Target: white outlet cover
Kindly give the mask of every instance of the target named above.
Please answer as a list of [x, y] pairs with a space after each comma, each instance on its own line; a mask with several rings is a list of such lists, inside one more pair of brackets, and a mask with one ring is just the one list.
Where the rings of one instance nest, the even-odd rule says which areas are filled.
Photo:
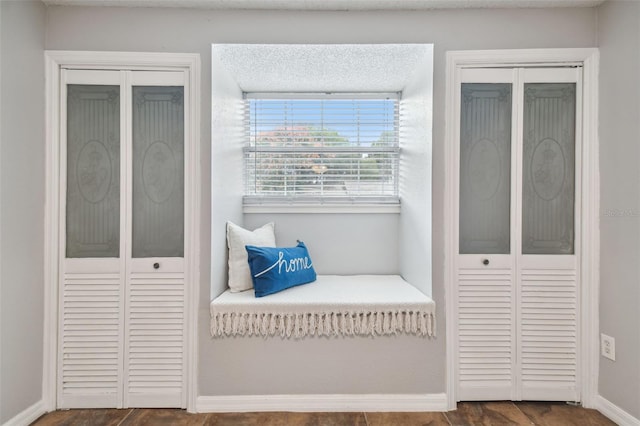
[[611, 359], [609, 360], [615, 361], [615, 339], [612, 337], [601, 333], [601, 355], [606, 358]]

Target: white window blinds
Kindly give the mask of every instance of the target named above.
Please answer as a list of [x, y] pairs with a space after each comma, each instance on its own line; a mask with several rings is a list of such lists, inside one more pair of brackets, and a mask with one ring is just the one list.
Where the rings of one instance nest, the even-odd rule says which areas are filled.
[[246, 134], [245, 159], [245, 204], [291, 202], [318, 203], [333, 202], [398, 203], [398, 168], [399, 146], [398, 142], [399, 98], [397, 94], [368, 94], [296, 95], [245, 94], [245, 130]]

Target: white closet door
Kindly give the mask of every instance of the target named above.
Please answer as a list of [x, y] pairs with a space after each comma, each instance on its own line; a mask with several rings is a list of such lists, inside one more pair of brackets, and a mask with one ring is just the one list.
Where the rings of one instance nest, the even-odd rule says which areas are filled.
[[61, 239], [59, 306], [58, 375], [58, 408], [104, 407], [122, 407], [122, 368], [123, 356], [122, 333], [124, 321], [124, 292], [123, 281], [124, 265], [121, 254], [124, 250], [122, 235], [124, 222], [120, 217], [125, 194], [121, 191], [124, 131], [122, 126], [124, 111], [121, 87], [121, 73], [117, 71], [63, 71], [61, 89], [61, 184], [61, 229], [65, 238]]
[[60, 253], [66, 253], [60, 262], [58, 408], [105, 407], [186, 407], [185, 352], [185, 159], [188, 137], [184, 124], [189, 115], [185, 72], [89, 71], [68, 70], [62, 72], [61, 117], [61, 181], [64, 188], [60, 228], [64, 236]]
[[460, 400], [555, 400], [578, 401], [578, 351], [579, 261], [577, 228], [580, 186], [577, 171], [580, 165], [579, 123], [580, 70], [575, 68], [558, 69], [468, 69], [460, 72], [458, 171], [459, 182], [457, 230], [456, 287], [458, 329], [457, 395]]
[[184, 191], [185, 117], [185, 74], [181, 72], [134, 72], [131, 76], [132, 111], [130, 172], [127, 187], [133, 198], [128, 210], [127, 273], [127, 287], [125, 367], [125, 405], [131, 407], [186, 407], [185, 386], [185, 349]]
[[459, 168], [460, 179], [458, 251], [457, 261], [458, 269], [457, 289], [458, 305], [458, 396], [463, 400], [486, 399], [513, 399], [514, 373], [516, 366], [516, 348], [514, 270], [513, 245], [514, 200], [513, 171], [511, 165], [516, 155], [511, 146], [514, 135], [512, 123], [514, 104], [514, 72], [510, 70], [465, 70], [461, 76]]
[[520, 343], [519, 347], [521, 391], [518, 399], [579, 401], [577, 369], [578, 365], [578, 265], [579, 253], [575, 252], [579, 245], [577, 229], [580, 200], [579, 180], [577, 176], [580, 144], [576, 144], [580, 101], [578, 87], [580, 72], [575, 68], [560, 69], [527, 69], [522, 71], [522, 89], [523, 95], [521, 140], [518, 153], [521, 172], [521, 192], [519, 211], [521, 241], [518, 248], [519, 307], [518, 327], [520, 331]]

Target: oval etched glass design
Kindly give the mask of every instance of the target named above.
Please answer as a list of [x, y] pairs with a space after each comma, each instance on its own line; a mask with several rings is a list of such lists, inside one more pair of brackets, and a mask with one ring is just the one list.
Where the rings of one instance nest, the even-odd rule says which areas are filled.
[[99, 203], [106, 197], [111, 185], [111, 161], [107, 149], [101, 142], [94, 140], [90, 140], [83, 147], [78, 157], [76, 168], [76, 177], [80, 193], [85, 200], [91, 203]]
[[66, 142], [67, 158], [66, 219], [66, 258], [90, 258], [119, 257], [120, 231], [120, 187], [119, 183], [120, 165], [120, 90], [119, 86], [97, 85], [67, 85], [67, 138]]
[[177, 170], [174, 152], [169, 145], [161, 141], [157, 141], [150, 145], [144, 155], [142, 167], [142, 174], [143, 186], [145, 193], [150, 200], [156, 203], [163, 203], [170, 199], [176, 183], [176, 174]]
[[471, 149], [468, 166], [469, 168], [469, 185], [471, 189], [471, 195], [481, 200], [490, 200], [495, 196], [500, 184], [501, 166], [499, 152], [494, 142], [484, 139], [475, 143]]
[[132, 233], [132, 257], [137, 258], [160, 257], [184, 257], [184, 87], [134, 86], [132, 119], [133, 135], [132, 143], [133, 153], [133, 183], [132, 208], [133, 212]]
[[459, 254], [508, 254], [510, 250], [510, 206], [511, 128], [512, 88], [510, 83], [463, 83], [461, 93], [460, 157]]
[[523, 149], [523, 175], [522, 254], [574, 254], [575, 156], [576, 97], [576, 83], [529, 83], [524, 86]]
[[532, 174], [530, 177], [533, 188], [537, 195], [544, 200], [549, 201], [553, 200], [560, 195], [560, 193], [564, 186], [564, 180], [566, 169], [566, 162], [560, 145], [554, 139], [546, 139], [538, 143], [532, 154], [530, 168]]

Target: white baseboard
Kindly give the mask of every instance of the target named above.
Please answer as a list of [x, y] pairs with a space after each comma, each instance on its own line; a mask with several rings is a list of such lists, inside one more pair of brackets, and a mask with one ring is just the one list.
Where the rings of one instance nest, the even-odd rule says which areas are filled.
[[600, 395], [599, 394], [596, 398], [595, 408], [608, 418], [616, 423], [620, 426], [640, 426], [640, 419], [636, 418], [621, 408], [611, 402]]
[[303, 395], [248, 395], [226, 396], [198, 396], [196, 406], [197, 412], [254, 412], [277, 411], [312, 412], [358, 412], [362, 411], [377, 412], [447, 411], [447, 400], [445, 392], [436, 394], [325, 394]]
[[45, 405], [43, 400], [41, 400], [19, 413], [15, 416], [6, 422], [5, 422], [3, 426], [24, 426], [30, 424], [46, 413]]

